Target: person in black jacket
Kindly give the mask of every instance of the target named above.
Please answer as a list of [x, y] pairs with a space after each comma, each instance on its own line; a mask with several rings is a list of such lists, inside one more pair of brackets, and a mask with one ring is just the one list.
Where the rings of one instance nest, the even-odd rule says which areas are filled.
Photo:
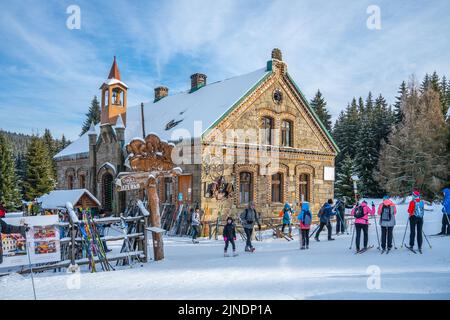
[[235, 247], [236, 233], [235, 225], [233, 222], [233, 218], [228, 216], [227, 220], [227, 224], [224, 226], [223, 231], [223, 238], [225, 242], [224, 255], [226, 257], [228, 256], [227, 251], [230, 242], [232, 244], [233, 254], [233, 256], [236, 256], [236, 245]]
[[[24, 237], [27, 230], [28, 230], [28, 226], [27, 225], [19, 226], [15, 226], [8, 224], [1, 219], [0, 220], [0, 233], [7, 234], [12, 234], [16, 233], [20, 234]], [[3, 261], [3, 255], [2, 242], [0, 239], [0, 265]]]

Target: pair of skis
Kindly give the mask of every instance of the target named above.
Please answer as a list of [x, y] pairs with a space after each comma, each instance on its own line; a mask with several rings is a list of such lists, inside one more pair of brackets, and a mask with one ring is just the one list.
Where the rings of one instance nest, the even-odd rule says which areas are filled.
[[374, 247], [374, 245], [370, 245], [372, 246], [368, 246], [367, 248], [364, 248], [360, 250], [355, 252], [355, 254], [362, 254], [366, 252]]

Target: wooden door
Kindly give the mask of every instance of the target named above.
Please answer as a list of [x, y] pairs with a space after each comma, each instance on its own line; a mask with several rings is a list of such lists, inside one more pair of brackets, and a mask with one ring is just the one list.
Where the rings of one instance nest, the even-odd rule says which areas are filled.
[[180, 175], [182, 176], [178, 176], [178, 201], [180, 198], [180, 193], [182, 196], [182, 201], [185, 202], [191, 203], [192, 201], [192, 176], [190, 175]]

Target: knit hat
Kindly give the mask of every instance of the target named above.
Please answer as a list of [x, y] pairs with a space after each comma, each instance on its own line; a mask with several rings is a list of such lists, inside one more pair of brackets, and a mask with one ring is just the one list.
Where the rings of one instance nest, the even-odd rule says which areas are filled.
[[416, 190], [414, 191], [413, 192], [413, 197], [418, 198], [416, 197], [420, 197], [420, 192]]
[[388, 200], [389, 198], [388, 194], [387, 196], [386, 194], [383, 198], [383, 200]]

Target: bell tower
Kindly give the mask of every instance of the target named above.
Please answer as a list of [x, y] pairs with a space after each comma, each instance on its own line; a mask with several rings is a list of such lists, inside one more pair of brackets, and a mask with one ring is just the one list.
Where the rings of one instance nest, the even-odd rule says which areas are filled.
[[128, 86], [123, 82], [121, 80], [120, 72], [118, 66], [115, 55], [108, 78], [101, 86], [101, 125], [106, 124], [115, 125], [120, 114], [124, 125], [126, 125], [127, 89], [128, 91]]

